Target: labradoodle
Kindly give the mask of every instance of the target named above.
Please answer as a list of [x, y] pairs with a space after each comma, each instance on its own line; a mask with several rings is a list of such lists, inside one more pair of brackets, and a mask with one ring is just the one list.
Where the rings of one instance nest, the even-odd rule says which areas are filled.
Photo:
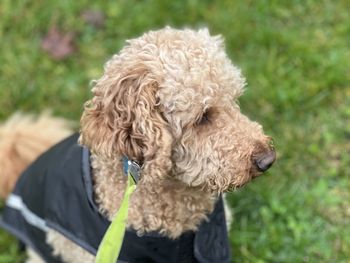
[[[270, 167], [275, 159], [275, 152], [271, 143], [271, 138], [265, 135], [260, 124], [250, 120], [240, 112], [237, 100], [244, 90], [245, 81], [239, 69], [233, 65], [225, 52], [223, 40], [220, 36], [210, 36], [208, 30], [178, 30], [167, 27], [161, 30], [149, 32], [138, 38], [127, 41], [126, 46], [106, 63], [102, 77], [93, 83], [93, 98], [84, 104], [78, 142], [88, 150], [91, 172], [92, 195], [99, 212], [106, 220], [112, 220], [122, 200], [126, 182], [123, 170], [123, 156], [137, 163], [141, 166], [140, 178], [135, 191], [131, 196], [127, 226], [140, 237], [149, 233], [175, 240], [187, 233], [196, 233], [203, 222], [209, 222], [221, 193], [241, 187]], [[40, 154], [72, 132], [70, 126], [63, 121], [46, 115], [36, 120], [17, 116], [0, 128], [0, 172], [1, 194], [4, 198], [12, 191], [17, 177]], [[95, 255], [85, 247], [80, 246], [57, 228], [44, 226], [46, 242], [52, 247], [52, 254], [64, 262], [94, 262]], [[31, 262], [40, 262], [40, 257], [36, 254], [38, 249], [29, 252]], [[10, 204], [22, 207], [24, 200], [18, 201], [13, 195]], [[195, 255], [193, 262], [208, 262]], [[71, 212], [68, 204], [66, 214]], [[29, 209], [22, 211], [22, 217]], [[154, 259], [146, 262], [158, 262]]]

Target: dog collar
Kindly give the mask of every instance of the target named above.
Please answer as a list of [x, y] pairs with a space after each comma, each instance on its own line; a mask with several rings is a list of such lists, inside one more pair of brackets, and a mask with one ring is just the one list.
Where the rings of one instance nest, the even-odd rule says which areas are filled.
[[124, 154], [123, 159], [123, 168], [125, 176], [127, 176], [130, 174], [136, 185], [138, 182], [140, 178], [141, 168], [139, 164], [137, 162], [130, 160]]

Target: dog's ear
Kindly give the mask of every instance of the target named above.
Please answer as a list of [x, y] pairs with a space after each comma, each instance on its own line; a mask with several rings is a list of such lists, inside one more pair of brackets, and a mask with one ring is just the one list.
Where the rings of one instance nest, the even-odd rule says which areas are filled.
[[96, 154], [109, 158], [113, 158], [123, 155], [142, 164], [144, 169], [153, 176], [160, 177], [167, 173], [171, 168], [171, 151], [172, 137], [168, 128], [168, 123], [162, 118], [156, 96], [158, 88], [158, 81], [147, 69], [146, 65], [139, 63], [136, 65], [123, 65], [123, 63], [113, 63], [113, 61], [107, 64], [104, 76], [96, 82], [93, 89], [94, 97], [86, 103], [83, 115], [81, 121], [81, 133], [80, 142], [88, 147]]

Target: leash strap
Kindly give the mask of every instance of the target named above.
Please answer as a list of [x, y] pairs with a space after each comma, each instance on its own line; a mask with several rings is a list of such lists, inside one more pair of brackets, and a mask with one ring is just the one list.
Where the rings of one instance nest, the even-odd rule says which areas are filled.
[[130, 171], [128, 171], [127, 187], [126, 188], [122, 202], [118, 211], [107, 230], [99, 246], [96, 257], [96, 263], [116, 263], [120, 252], [125, 233], [127, 217], [128, 215], [129, 200], [130, 196], [136, 187], [135, 183], [131, 175]]

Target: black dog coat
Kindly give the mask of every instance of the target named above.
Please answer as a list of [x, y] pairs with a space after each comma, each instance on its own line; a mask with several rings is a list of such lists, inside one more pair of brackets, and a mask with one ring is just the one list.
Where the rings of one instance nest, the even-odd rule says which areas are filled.
[[[20, 177], [13, 192], [8, 198], [0, 221], [0, 225], [38, 253], [43, 258], [48, 262], [62, 262], [59, 258], [53, 256], [51, 247], [45, 242], [46, 232], [50, 229], [55, 230], [95, 256], [98, 247], [110, 223], [105, 217], [100, 214], [93, 198], [93, 191], [90, 171], [89, 152], [86, 148], [77, 144], [78, 134], [74, 134], [52, 148], [37, 159]], [[186, 232], [177, 239], [173, 240], [155, 233], [149, 233], [140, 237], [131, 228], [126, 231], [118, 261], [119, 262], [164, 262], [168, 263], [177, 262], [201, 262], [205, 263], [214, 262], [230, 262], [230, 254], [223, 205], [221, 197], [216, 204], [213, 213], [208, 216], [209, 220], [201, 224], [197, 232]]]

